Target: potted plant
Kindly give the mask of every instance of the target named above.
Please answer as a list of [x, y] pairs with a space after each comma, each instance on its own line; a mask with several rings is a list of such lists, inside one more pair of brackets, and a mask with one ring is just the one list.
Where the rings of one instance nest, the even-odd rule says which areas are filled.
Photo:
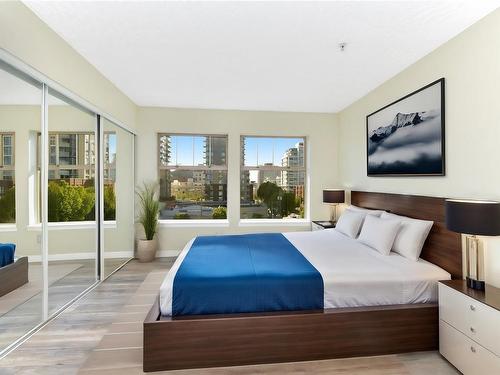
[[150, 262], [155, 258], [158, 246], [157, 239], [155, 235], [157, 230], [159, 207], [159, 203], [157, 195], [157, 185], [153, 183], [148, 184], [144, 183], [142, 188], [137, 189], [137, 193], [141, 210], [139, 217], [139, 220], [144, 230], [145, 239], [138, 239], [137, 250], [137, 257], [140, 262]]

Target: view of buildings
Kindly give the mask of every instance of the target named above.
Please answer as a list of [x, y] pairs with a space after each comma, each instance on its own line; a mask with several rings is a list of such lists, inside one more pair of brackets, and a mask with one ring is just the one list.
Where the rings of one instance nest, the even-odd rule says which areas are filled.
[[14, 135], [10, 133], [0, 133], [0, 199], [14, 184]]
[[[271, 183], [280, 188], [276, 196], [275, 203], [277, 211], [282, 211], [281, 207], [283, 203], [283, 195], [287, 193], [293, 194], [294, 210], [287, 216], [294, 217], [300, 217], [304, 199], [305, 174], [304, 153], [304, 143], [302, 140], [285, 150], [279, 163], [267, 162], [257, 165], [252, 171], [245, 169], [241, 171], [241, 218], [263, 218], [274, 217], [274, 213], [270, 213], [270, 210], [258, 195], [259, 187], [264, 183]], [[242, 153], [242, 160], [245, 160], [244, 155]], [[279, 213], [277, 217], [282, 217]], [[252, 192], [251, 196], [248, 192]]]
[[[66, 180], [73, 185], [84, 185], [86, 181], [92, 179], [94, 176], [96, 161], [95, 138], [94, 133], [50, 133], [49, 138], [49, 180]], [[105, 184], [110, 184], [116, 180], [116, 147], [110, 147], [116, 143], [116, 135], [113, 133], [104, 133], [104, 174]]]
[[[159, 135], [160, 191], [160, 200], [162, 204], [160, 219], [208, 219], [213, 217], [214, 208], [225, 207], [227, 203], [227, 169], [226, 165], [227, 137], [223, 136], [193, 136], [171, 135]], [[202, 144], [202, 148], [196, 147], [196, 143]]]
[[[160, 134], [158, 139], [160, 194], [161, 208], [160, 219], [207, 219], [214, 218], [215, 209], [219, 207], [225, 208], [227, 204], [227, 136], [179, 135]], [[284, 138], [280, 140], [286, 147], [279, 151], [278, 162], [263, 162], [251, 167], [243, 166], [240, 174], [241, 218], [298, 217], [303, 216], [304, 188], [305, 183], [304, 140]], [[277, 188], [276, 203], [258, 196], [259, 187], [265, 183], [272, 183]], [[246, 161], [247, 151], [245, 137], [241, 137], [240, 160]], [[269, 153], [269, 145], [262, 145], [261, 154]], [[267, 204], [272, 204], [274, 208], [270, 210]], [[274, 147], [272, 152], [274, 160]]]
[[[49, 221], [81, 221], [94, 220], [95, 193], [94, 180], [96, 164], [96, 151], [95, 136], [93, 132], [64, 132], [58, 133], [50, 132], [48, 142], [48, 210]], [[0, 133], [0, 222], [15, 222], [15, 190], [14, 186], [15, 168], [14, 162], [15, 146], [13, 133]], [[116, 132], [104, 132], [104, 204], [105, 220], [115, 220], [116, 201], [114, 189], [116, 178]], [[40, 175], [38, 171], [38, 177], [33, 180], [34, 197], [38, 197], [40, 193]], [[40, 209], [40, 202], [35, 198], [37, 202], [34, 212], [35, 217], [39, 221]], [[38, 149], [38, 170], [40, 166], [40, 149]]]

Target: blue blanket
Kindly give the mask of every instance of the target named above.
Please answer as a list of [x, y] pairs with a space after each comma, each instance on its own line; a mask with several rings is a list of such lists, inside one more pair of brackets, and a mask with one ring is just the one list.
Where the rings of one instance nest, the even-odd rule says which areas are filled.
[[310, 262], [281, 234], [277, 233], [216, 236], [204, 236], [196, 238], [174, 277], [172, 311], [173, 316], [180, 315], [215, 314], [293, 310], [304, 310], [323, 309], [324, 300], [322, 276]]
[[4, 244], [0, 243], [0, 267], [3, 267], [10, 264], [14, 262], [14, 255], [16, 246], [13, 244], [8, 243]]

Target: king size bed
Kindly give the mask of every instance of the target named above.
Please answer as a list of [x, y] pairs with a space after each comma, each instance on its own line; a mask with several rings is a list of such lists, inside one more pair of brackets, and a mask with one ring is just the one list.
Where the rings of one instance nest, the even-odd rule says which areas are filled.
[[444, 229], [444, 200], [440, 198], [361, 192], [351, 192], [351, 201], [354, 205], [434, 222], [418, 260], [410, 260], [397, 253], [381, 254], [365, 244], [334, 229], [312, 232], [304, 232], [198, 237], [188, 243], [167, 275], [160, 289], [159, 297], [144, 322], [144, 371], [310, 360], [437, 349], [438, 342], [437, 281], [462, 277], [460, 236]]

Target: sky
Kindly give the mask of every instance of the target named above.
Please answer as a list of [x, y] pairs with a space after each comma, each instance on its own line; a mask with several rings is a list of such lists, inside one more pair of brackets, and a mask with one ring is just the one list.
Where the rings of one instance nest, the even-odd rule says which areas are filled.
[[110, 161], [114, 161], [113, 160], [116, 156], [116, 134], [110, 134], [109, 137], [109, 151]]
[[[286, 151], [297, 143], [304, 140], [301, 138], [273, 138], [251, 137], [246, 137], [245, 142], [245, 164], [250, 166], [261, 165], [265, 163], [273, 163], [276, 165], [281, 165], [281, 158]], [[171, 152], [171, 156], [170, 165], [198, 165], [204, 163], [204, 136], [171, 136], [170, 148]]]

